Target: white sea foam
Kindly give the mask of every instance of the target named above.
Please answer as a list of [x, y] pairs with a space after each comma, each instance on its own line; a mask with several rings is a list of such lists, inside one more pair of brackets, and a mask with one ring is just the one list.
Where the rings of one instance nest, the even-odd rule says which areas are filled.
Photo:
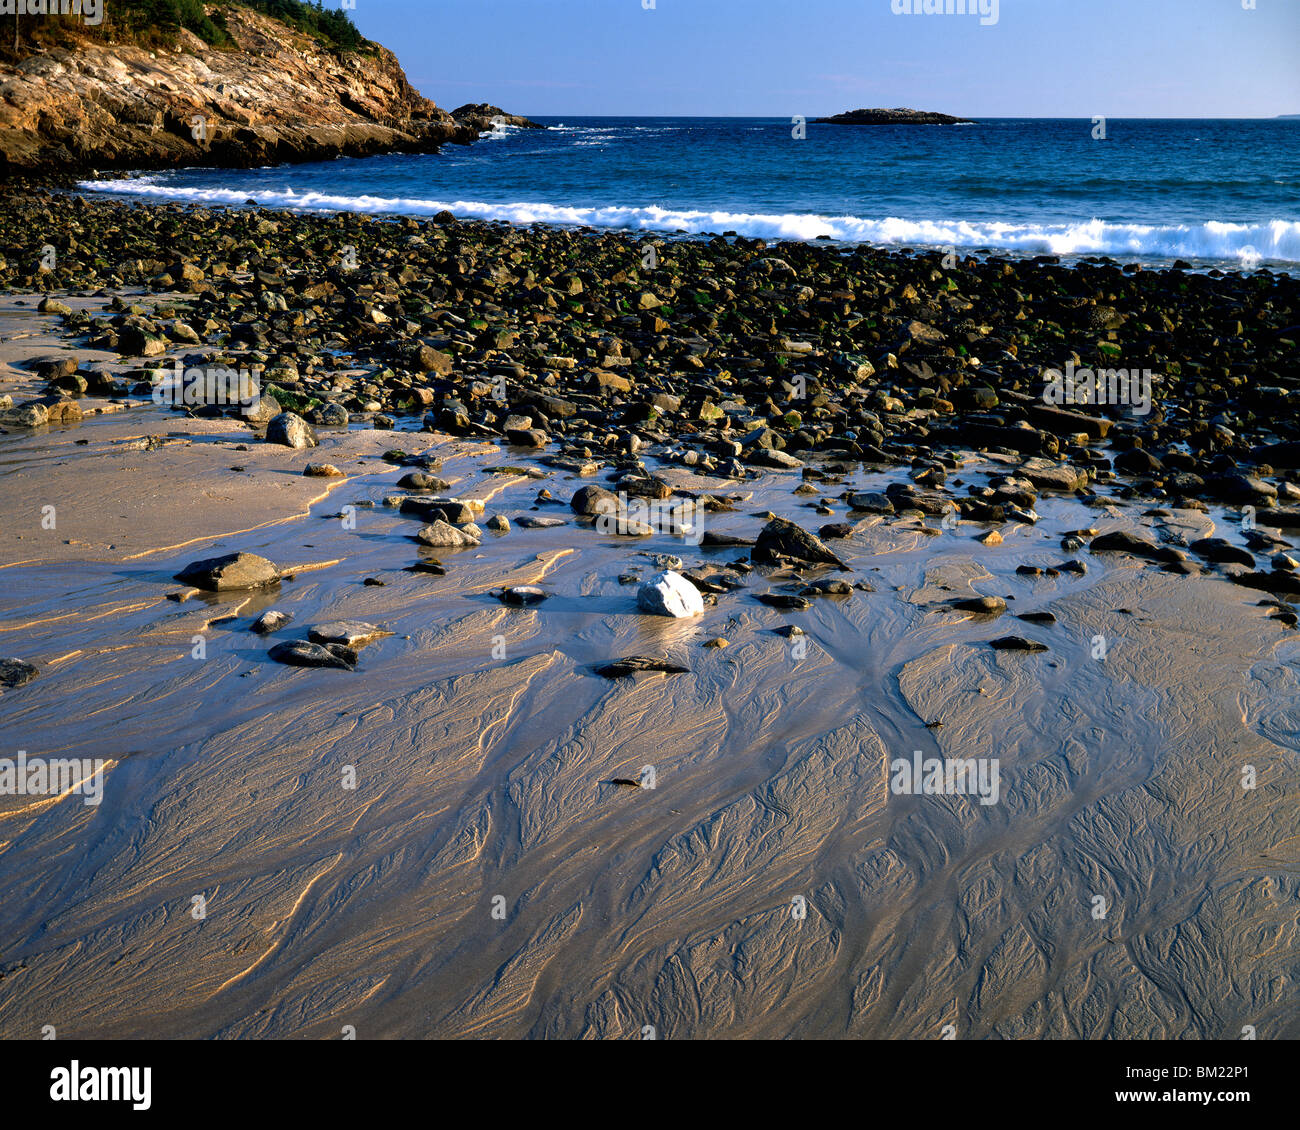
[[656, 206], [571, 207], [538, 202], [492, 203], [477, 201], [337, 195], [328, 193], [179, 187], [142, 177], [118, 182], [82, 182], [81, 187], [93, 191], [213, 204], [241, 204], [252, 196], [262, 206], [385, 214], [430, 215], [446, 209], [463, 218], [652, 231], [735, 231], [747, 236], [771, 239], [812, 240], [822, 235], [835, 240], [889, 246], [980, 248], [1035, 254], [1141, 256], [1225, 261], [1231, 263], [1300, 262], [1300, 220], [1277, 219], [1258, 225], [1209, 221], [1198, 224], [1160, 226], [1112, 223], [1096, 219], [1070, 224], [1032, 224], [979, 221], [909, 219], [668, 209]]
[[518, 132], [522, 128], [507, 123], [501, 120], [493, 120], [491, 129], [480, 133], [479, 140], [491, 140], [507, 138]]

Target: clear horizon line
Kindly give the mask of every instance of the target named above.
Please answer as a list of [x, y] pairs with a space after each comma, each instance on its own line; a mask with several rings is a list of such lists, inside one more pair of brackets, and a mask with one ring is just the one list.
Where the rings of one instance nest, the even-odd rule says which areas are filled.
[[[968, 121], [1093, 121], [1096, 117], [1103, 116], [1109, 121], [1259, 121], [1300, 120], [1300, 112], [1289, 114], [1242, 116], [1212, 116], [1194, 115], [1151, 117], [1139, 115], [985, 115], [972, 117]], [[571, 116], [589, 118], [627, 119], [631, 118], [687, 120], [705, 118], [724, 120], [747, 120], [768, 119], [782, 122], [792, 120], [793, 114], [659, 114], [637, 113], [616, 114], [572, 111], [565, 113], [537, 113], [536, 117], [557, 117]], [[831, 124], [812, 122], [813, 117], [831, 117], [831, 114], [804, 115], [810, 124]], [[528, 114], [517, 114], [526, 118]]]

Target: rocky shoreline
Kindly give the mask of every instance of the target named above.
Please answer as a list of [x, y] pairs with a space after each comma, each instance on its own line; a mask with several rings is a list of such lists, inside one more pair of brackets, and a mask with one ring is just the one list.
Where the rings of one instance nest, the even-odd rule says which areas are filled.
[[[118, 202], [59, 194], [8, 197], [0, 287], [51, 292], [42, 309], [61, 315], [67, 332], [122, 357], [121, 374], [82, 370], [73, 357], [45, 371], [44, 397], [2, 409], [7, 427], [63, 420], [81, 395], [141, 396], [177, 363], [260, 369], [265, 399], [321, 422], [368, 422], [383, 429], [417, 421], [455, 436], [507, 439], [567, 467], [635, 469], [639, 452], [654, 449], [681, 465], [741, 481], [771, 467], [814, 477], [817, 457], [909, 467], [920, 491], [943, 487], [949, 450], [981, 449], [1027, 464], [1038, 487], [1087, 495], [1102, 490], [1167, 506], [1248, 505], [1289, 528], [1300, 525], [1300, 493], [1286, 475], [1300, 465], [1300, 421], [1277, 409], [1300, 400], [1300, 380], [1293, 367], [1300, 287], [1289, 275], [1143, 270], [1097, 260], [1066, 268], [1048, 260], [1010, 262], [728, 238], [681, 240], [455, 221], [448, 213], [426, 221]], [[118, 300], [115, 314], [92, 318], [59, 304], [59, 290], [138, 287], [175, 298], [152, 310]], [[965, 517], [991, 522], [1031, 500], [1012, 489], [994, 497], [958, 497], [954, 503]], [[51, 267], [41, 266], [42, 246], [55, 250]]]

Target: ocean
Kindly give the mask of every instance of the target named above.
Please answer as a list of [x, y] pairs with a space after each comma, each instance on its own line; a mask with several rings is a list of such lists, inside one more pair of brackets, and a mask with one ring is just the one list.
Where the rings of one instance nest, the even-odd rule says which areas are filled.
[[839, 126], [809, 122], [801, 139], [789, 118], [543, 118], [544, 131], [502, 126], [470, 147], [449, 145], [435, 155], [402, 154], [245, 170], [195, 168], [130, 176], [84, 187], [136, 196], [240, 205], [250, 198], [265, 206], [427, 216], [447, 208], [459, 217], [692, 235], [729, 232], [772, 239], [822, 239], [890, 247], [928, 247], [1074, 258], [1093, 254], [1162, 264], [1182, 257], [1198, 266], [1287, 268], [1300, 261], [1300, 120], [1108, 120], [1103, 141], [1091, 119], [995, 119], [962, 126]]

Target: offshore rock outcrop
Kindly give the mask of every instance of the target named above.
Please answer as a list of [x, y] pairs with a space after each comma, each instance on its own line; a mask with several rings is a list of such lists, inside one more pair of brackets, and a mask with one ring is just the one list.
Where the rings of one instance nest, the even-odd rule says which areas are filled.
[[528, 129], [541, 129], [545, 127], [523, 116], [509, 114], [500, 108], [486, 103], [464, 104], [451, 112], [451, 116], [457, 123], [473, 125], [477, 130], [486, 131], [497, 126], [509, 126]]
[[907, 108], [896, 108], [892, 109], [857, 109], [829, 117], [813, 119], [815, 123], [832, 124], [867, 125], [928, 124], [938, 125], [974, 124], [971, 120], [935, 112], [914, 110]]

